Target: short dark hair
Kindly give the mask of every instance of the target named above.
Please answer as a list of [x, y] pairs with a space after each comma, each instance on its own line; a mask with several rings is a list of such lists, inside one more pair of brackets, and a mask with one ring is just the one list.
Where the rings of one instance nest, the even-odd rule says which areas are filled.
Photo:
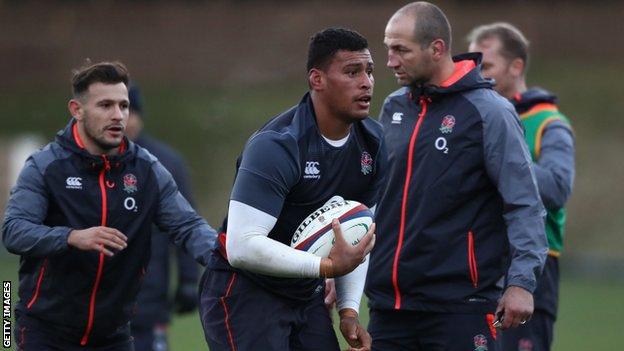
[[129, 77], [127, 69], [124, 64], [118, 61], [110, 62], [100, 62], [93, 64], [88, 59], [82, 67], [73, 70], [73, 75], [71, 80], [72, 86], [72, 90], [74, 97], [76, 97], [87, 91], [90, 85], [94, 83], [101, 83], [110, 84], [123, 83], [128, 87]]
[[368, 48], [368, 43], [366, 38], [354, 31], [342, 28], [329, 28], [322, 31], [315, 33], [310, 39], [308, 54], [307, 67], [308, 73], [312, 68], [325, 69], [327, 65], [339, 50], [356, 51], [360, 51]]
[[525, 64], [525, 72], [528, 66], [529, 56], [529, 42], [519, 29], [509, 23], [503, 22], [497, 22], [492, 24], [482, 25], [473, 29], [467, 37], [468, 43], [478, 43], [491, 38], [496, 38], [500, 40], [501, 44], [500, 54], [505, 58], [510, 61], [514, 59], [519, 58], [523, 60]]
[[451, 52], [452, 36], [451, 26], [444, 12], [436, 5], [424, 1], [411, 3], [398, 10], [396, 15], [408, 15], [412, 17], [415, 22], [414, 33], [414, 42], [420, 44], [421, 48], [427, 47], [435, 40], [440, 39], [444, 41], [447, 46], [448, 52]]

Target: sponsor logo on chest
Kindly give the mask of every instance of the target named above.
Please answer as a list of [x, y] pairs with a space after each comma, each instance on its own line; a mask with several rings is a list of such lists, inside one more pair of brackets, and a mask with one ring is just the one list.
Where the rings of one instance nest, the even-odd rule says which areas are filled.
[[68, 177], [66, 180], [66, 189], [75, 189], [82, 190], [82, 178], [80, 177]]
[[321, 172], [319, 168], [320, 167], [320, 163], [316, 161], [307, 161], [306, 164], [304, 171], [304, 175], [303, 178], [306, 179], [320, 179], [321, 175], [320, 174]]

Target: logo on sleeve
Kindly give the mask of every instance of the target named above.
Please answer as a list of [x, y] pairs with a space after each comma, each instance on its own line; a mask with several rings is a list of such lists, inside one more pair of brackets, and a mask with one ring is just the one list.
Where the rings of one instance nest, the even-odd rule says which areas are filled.
[[129, 174], [124, 175], [123, 180], [123, 190], [127, 192], [129, 194], [131, 194], [137, 191], [137, 179], [134, 175], [129, 173]]
[[395, 112], [392, 116], [392, 120], [391, 123], [394, 124], [400, 124], [402, 123], [402, 119], [403, 113], [399, 112]]
[[303, 178], [306, 179], [320, 179], [320, 171], [318, 167], [320, 166], [320, 163], [315, 161], [306, 161], [306, 166], [304, 170], [304, 174]]
[[364, 151], [363, 150], [361, 157], [361, 171], [364, 175], [368, 175], [372, 170], [373, 160], [371, 156], [368, 152]]
[[445, 134], [449, 134], [452, 133], [454, 127], [456, 122], [454, 116], [450, 115], [448, 115], [443, 118], [440, 129], [439, 129], [441, 133]]
[[82, 189], [82, 178], [80, 177], [68, 177], [66, 180], [66, 188], [69, 189]]

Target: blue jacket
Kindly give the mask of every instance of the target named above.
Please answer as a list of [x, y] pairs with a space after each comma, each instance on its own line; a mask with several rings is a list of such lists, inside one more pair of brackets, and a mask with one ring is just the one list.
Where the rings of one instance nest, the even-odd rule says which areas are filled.
[[[55, 334], [76, 340], [76, 344], [88, 345], [114, 332], [129, 321], [137, 294], [149, 259], [152, 223], [156, 223], [163, 231], [171, 233], [176, 244], [183, 247], [198, 261], [205, 264], [217, 234], [191, 207], [179, 192], [169, 172], [146, 150], [127, 140], [120, 146], [120, 155], [108, 157], [91, 155], [83, 148], [73, 120], [57, 136], [55, 141], [29, 157], [12, 192], [7, 206], [3, 230], [3, 241], [9, 252], [21, 255], [19, 274], [19, 301], [15, 315], [37, 321]], [[67, 238], [72, 229], [84, 229], [101, 225], [118, 229], [128, 237], [128, 247], [110, 258], [94, 251], [84, 251], [68, 246]]]
[[504, 276], [508, 274], [508, 284], [522, 287], [532, 292], [545, 261], [547, 249], [543, 218], [545, 212], [536, 187], [530, 156], [524, 141], [520, 122], [511, 104], [492, 90], [492, 83], [479, 75], [480, 54], [466, 54], [455, 58], [455, 73], [439, 86], [423, 86], [399, 89], [385, 100], [380, 116], [389, 158], [388, 178], [377, 209], [377, 241], [371, 257], [366, 289], [372, 308], [463, 313], [477, 313], [492, 312], [500, 295]]

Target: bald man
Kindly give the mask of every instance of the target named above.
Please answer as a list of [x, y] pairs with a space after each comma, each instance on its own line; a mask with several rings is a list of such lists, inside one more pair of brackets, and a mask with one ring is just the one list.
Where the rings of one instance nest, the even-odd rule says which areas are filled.
[[480, 76], [480, 54], [468, 54], [451, 57], [451, 29], [445, 14], [437, 6], [424, 2], [415, 2], [400, 9], [390, 18], [385, 31], [384, 42], [388, 50], [388, 67], [392, 69], [401, 88], [386, 98], [380, 116], [389, 155], [388, 178], [378, 206], [377, 219], [379, 237], [372, 253], [366, 288], [371, 308], [369, 330], [373, 339], [372, 350], [498, 350], [496, 326], [506, 329], [525, 323], [533, 312], [533, 292], [546, 257], [547, 245], [544, 229], [544, 208], [540, 199], [518, 116], [510, 103], [492, 90], [492, 82]]

